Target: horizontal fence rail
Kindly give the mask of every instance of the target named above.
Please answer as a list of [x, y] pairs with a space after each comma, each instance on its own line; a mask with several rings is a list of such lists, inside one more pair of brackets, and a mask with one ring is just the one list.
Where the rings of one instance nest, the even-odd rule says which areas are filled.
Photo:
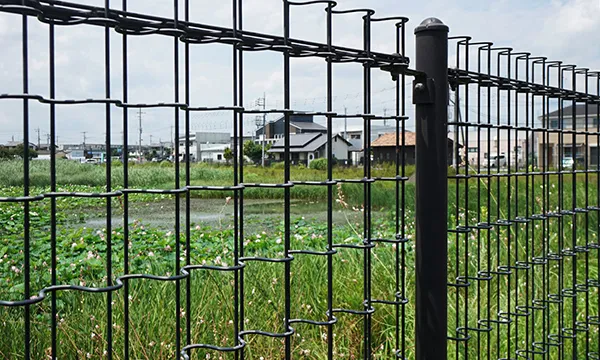
[[[131, 11], [128, 0], [106, 2], [103, 7], [53, 0], [0, 0], [0, 16], [20, 20], [21, 55], [3, 56], [1, 61], [22, 63], [22, 92], [0, 92], [0, 105], [19, 103], [23, 144], [30, 144], [34, 107], [44, 108], [49, 135], [48, 185], [43, 187], [38, 164], [29, 145], [18, 148], [5, 160], [0, 146], [0, 172], [19, 172], [17, 185], [0, 187], [0, 358], [221, 359], [361, 358], [366, 359], [600, 359], [600, 299], [598, 295], [600, 182], [600, 73], [465, 37], [448, 36], [448, 27], [435, 18], [428, 19], [416, 28], [416, 56], [414, 69], [406, 55], [406, 16], [377, 16], [372, 9], [343, 9], [334, 1], [283, 1], [283, 35], [271, 35], [245, 30], [243, 0], [231, 0], [231, 27], [195, 23], [190, 0], [172, 2], [173, 17]], [[171, 113], [163, 122], [173, 130], [173, 163], [140, 165], [107, 157], [102, 166], [83, 164], [72, 172], [57, 151], [61, 109], [88, 105], [103, 114], [104, 152], [111, 155], [118, 146], [125, 155], [141, 147], [141, 110], [163, 109]], [[57, 71], [63, 31], [102, 30], [102, 97], [57, 97]], [[171, 80], [172, 95], [157, 102], [134, 102], [131, 39], [146, 38], [171, 40], [170, 65], [158, 71]], [[233, 130], [227, 167], [213, 167], [191, 161], [192, 115], [226, 112]], [[212, 51], [217, 43], [229, 51], [230, 102], [216, 106], [197, 103], [195, 47]], [[258, 53], [281, 55], [282, 106], [269, 109], [263, 96], [261, 107], [247, 106], [248, 55]], [[280, 163], [264, 169], [248, 164], [247, 118], [279, 115], [283, 128]], [[323, 110], [303, 112], [292, 105], [295, 83], [290, 64], [303, 58], [321, 59], [326, 69], [323, 81], [326, 95]], [[324, 167], [298, 165], [291, 128], [296, 116], [318, 116], [324, 121]], [[334, 69], [350, 62], [362, 68], [361, 110], [354, 114], [336, 112]], [[291, 35], [292, 12], [301, 5], [324, 9], [326, 43], [302, 40]], [[337, 125], [349, 118], [361, 121], [360, 160], [348, 168], [336, 164]], [[334, 24], [354, 14], [361, 16], [362, 49], [335, 45]], [[374, 71], [391, 73], [395, 109], [381, 114], [373, 110]], [[47, 38], [47, 92], [33, 91], [33, 39]], [[394, 36], [395, 53], [373, 52], [372, 26], [387, 21]], [[64, 183], [87, 172], [100, 176], [80, 187]], [[139, 145], [128, 140], [140, 120]], [[269, 199], [270, 210], [255, 209], [263, 204], [255, 199]], [[116, 129], [123, 133], [121, 146], [112, 135]], [[414, 119], [407, 109], [410, 96], [415, 107]], [[380, 123], [392, 134], [375, 134]], [[213, 209], [208, 220], [197, 210]], [[409, 131], [410, 120], [415, 120], [416, 132]]]

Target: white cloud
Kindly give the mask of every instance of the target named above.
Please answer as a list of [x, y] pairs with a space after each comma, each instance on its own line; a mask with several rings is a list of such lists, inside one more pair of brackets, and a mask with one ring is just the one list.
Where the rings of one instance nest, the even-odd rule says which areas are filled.
[[[414, 58], [414, 29], [425, 17], [437, 16], [450, 26], [451, 35], [472, 35], [474, 41], [493, 41], [499, 45], [511, 45], [518, 51], [530, 50], [534, 55], [542, 55], [594, 68], [600, 60], [600, 49], [595, 45], [600, 38], [600, 4], [597, 0], [538, 0], [534, 1], [504, 0], [491, 2], [476, 0], [433, 0], [425, 2], [403, 2], [401, 7], [397, 0], [339, 0], [337, 8], [372, 7], [378, 12], [375, 16], [405, 15], [411, 19], [407, 26], [407, 56]], [[61, 98], [104, 97], [104, 44], [103, 29], [90, 26], [56, 27], [57, 96]], [[129, 96], [131, 102], [173, 102], [173, 39], [158, 35], [143, 37], [129, 36]], [[232, 104], [232, 48], [224, 45], [191, 45], [191, 101], [193, 106]], [[244, 58], [244, 104], [248, 104], [266, 92], [269, 107], [281, 107], [283, 98], [282, 53], [245, 53]], [[325, 106], [325, 60], [315, 59], [291, 59], [292, 88], [290, 94], [293, 103], [301, 110], [323, 110]], [[21, 21], [19, 16], [0, 13], [0, 93], [18, 93], [22, 92], [21, 45]], [[61, 106], [57, 125], [60, 139], [74, 141], [81, 139], [80, 131], [89, 131], [101, 141], [104, 130], [104, 106]], [[30, 91], [49, 96], [48, 26], [30, 17]], [[334, 109], [339, 111], [346, 107], [349, 112], [362, 112], [362, 67], [356, 64], [335, 64], [333, 72]], [[244, 0], [244, 26], [246, 30], [282, 35], [282, 0]], [[325, 42], [325, 12], [320, 4], [307, 7], [293, 7], [291, 11], [291, 35], [296, 38]], [[232, 22], [231, 1], [193, 1], [190, 10], [191, 21], [230, 27]], [[361, 48], [362, 44], [362, 23], [359, 14], [335, 16], [333, 22], [334, 44]], [[0, 100], [0, 143], [21, 135], [21, 102]], [[169, 127], [173, 122], [173, 109], [149, 109], [144, 116], [145, 143], [151, 133], [155, 139], [170, 138]], [[111, 94], [118, 99], [122, 96], [121, 36], [113, 33], [111, 37]], [[227, 113], [194, 113], [192, 129], [226, 130], [231, 127], [231, 115]], [[395, 30], [392, 22], [373, 25], [372, 48], [377, 51], [395, 52]], [[129, 10], [165, 17], [173, 17], [173, 2], [158, 0], [129, 0]], [[48, 129], [48, 106], [32, 104], [31, 128]], [[384, 91], [373, 95], [372, 109], [375, 113], [394, 106], [393, 91]], [[395, 86], [387, 75], [373, 69], [373, 91]], [[114, 108], [112, 112], [114, 126], [113, 136], [120, 139], [122, 109]], [[180, 43], [180, 100], [184, 99], [184, 46]], [[130, 123], [130, 142], [137, 138], [137, 124]], [[86, 0], [79, 2], [102, 7], [104, 0]], [[179, 17], [183, 18], [184, 0], [179, 0]], [[248, 117], [247, 129], [251, 127], [252, 117]]]

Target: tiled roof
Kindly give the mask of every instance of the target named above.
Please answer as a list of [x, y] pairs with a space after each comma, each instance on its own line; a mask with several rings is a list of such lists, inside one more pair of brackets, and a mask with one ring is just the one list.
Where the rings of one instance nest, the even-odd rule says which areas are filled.
[[[387, 133], [381, 136], [374, 140], [371, 144], [372, 147], [383, 147], [396, 146], [396, 133], [394, 132], [392, 133]], [[406, 131], [404, 135], [404, 143], [403, 145], [403, 141], [402, 134], [399, 134], [399, 145], [402, 146], [404, 145], [409, 146], [415, 146], [416, 142], [416, 134], [413, 132]]]

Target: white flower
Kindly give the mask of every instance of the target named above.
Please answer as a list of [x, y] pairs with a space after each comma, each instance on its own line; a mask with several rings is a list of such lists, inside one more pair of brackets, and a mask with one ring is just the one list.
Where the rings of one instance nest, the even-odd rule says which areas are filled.
[[154, 254], [151, 250], [148, 254], [149, 257], [153, 257], [154, 255]]

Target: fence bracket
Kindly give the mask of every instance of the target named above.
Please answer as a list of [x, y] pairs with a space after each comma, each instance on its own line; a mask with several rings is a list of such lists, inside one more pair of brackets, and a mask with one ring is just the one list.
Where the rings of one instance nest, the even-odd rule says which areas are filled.
[[435, 97], [436, 93], [435, 88], [435, 83], [434, 79], [429, 78], [423, 73], [415, 77], [413, 88], [413, 104], [417, 105], [432, 104], [435, 102]]

